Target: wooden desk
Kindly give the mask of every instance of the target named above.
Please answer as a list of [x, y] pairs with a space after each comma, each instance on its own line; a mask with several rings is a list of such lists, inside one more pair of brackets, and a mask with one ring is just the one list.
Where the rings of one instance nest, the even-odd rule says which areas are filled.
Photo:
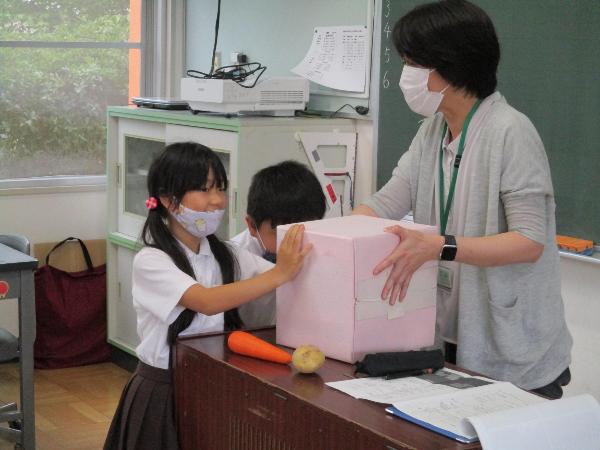
[[[226, 346], [227, 333], [181, 338], [176, 345], [176, 403], [181, 449], [232, 450], [393, 450], [408, 449], [417, 450], [480, 449], [478, 444], [462, 444], [385, 413], [383, 405], [356, 399], [326, 386], [325, 382], [341, 380], [352, 376], [354, 366], [328, 358], [318, 374], [308, 375], [299, 374], [292, 367], [258, 360], [231, 353]], [[274, 342], [275, 333], [274, 328], [255, 332], [261, 338]]]
[[38, 261], [30, 256], [15, 250], [3, 244], [0, 244], [0, 302], [5, 298], [17, 298], [19, 314], [19, 339], [20, 349], [19, 354], [20, 376], [20, 410], [17, 410], [14, 404], [0, 406], [0, 418], [2, 422], [19, 422], [22, 430], [15, 430], [11, 428], [0, 427], [0, 438], [7, 439], [18, 443], [26, 450], [35, 450], [35, 426], [34, 403], [33, 368], [34, 357], [33, 352], [36, 326], [35, 313], [34, 274]]

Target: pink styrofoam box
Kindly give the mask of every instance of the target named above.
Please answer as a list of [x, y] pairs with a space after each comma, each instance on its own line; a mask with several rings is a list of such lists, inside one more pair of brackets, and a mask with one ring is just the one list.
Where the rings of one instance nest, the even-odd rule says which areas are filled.
[[[435, 329], [436, 303], [437, 260], [426, 263], [414, 273], [404, 302], [392, 305], [381, 299], [381, 293], [391, 268], [374, 277], [373, 268], [393, 251], [399, 242], [398, 236], [383, 230], [390, 225], [398, 225], [430, 234], [437, 232], [435, 227], [416, 224], [406, 221], [395, 221], [364, 216], [347, 216], [314, 221], [305, 223], [304, 243], [314, 245], [301, 271], [294, 280], [277, 289], [277, 325], [276, 340], [278, 344], [293, 347], [308, 344], [316, 345], [329, 357], [352, 363], [361, 359], [366, 353], [414, 350], [433, 345]], [[277, 227], [278, 245], [290, 225]]]

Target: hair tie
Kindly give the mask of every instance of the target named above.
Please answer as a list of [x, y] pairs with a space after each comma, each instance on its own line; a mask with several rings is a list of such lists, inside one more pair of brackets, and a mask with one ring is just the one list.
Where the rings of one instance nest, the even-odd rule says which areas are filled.
[[158, 205], [158, 202], [156, 198], [152, 196], [145, 201], [146, 208], [150, 210], [151, 210], [155, 209]]

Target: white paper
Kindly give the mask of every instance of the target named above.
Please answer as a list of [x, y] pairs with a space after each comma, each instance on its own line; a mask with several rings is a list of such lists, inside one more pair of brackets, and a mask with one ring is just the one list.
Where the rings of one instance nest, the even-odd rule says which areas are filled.
[[396, 402], [392, 405], [407, 415], [458, 435], [473, 438], [477, 436], [475, 430], [467, 418], [521, 407], [550, 401], [523, 390], [505, 381], [443, 394], [438, 396], [432, 396], [406, 401]]
[[468, 386], [465, 382], [473, 382], [473, 380], [482, 380], [482, 382], [492, 382], [480, 377], [471, 377], [463, 373], [449, 369], [443, 369], [434, 374], [417, 377], [410, 377], [387, 380], [381, 377], [362, 378], [326, 383], [330, 387], [341, 391], [358, 399], [363, 399], [385, 404], [392, 404], [411, 399], [421, 399], [428, 396], [453, 392]]
[[389, 308], [390, 306], [388, 302], [380, 299], [375, 299], [371, 300], [355, 301], [355, 317], [357, 321], [367, 320], [376, 318], [381, 317], [387, 317]]
[[302, 62], [291, 70], [295, 74], [302, 76], [318, 84], [339, 90], [355, 92], [365, 92], [368, 46], [367, 26], [336, 26], [334, 27], [316, 27], [314, 30], [312, 43]]
[[476, 430], [484, 450], [568, 450], [572, 449], [583, 450], [600, 450], [600, 405], [590, 394], [545, 402], [516, 409], [506, 410], [494, 413], [468, 418]]

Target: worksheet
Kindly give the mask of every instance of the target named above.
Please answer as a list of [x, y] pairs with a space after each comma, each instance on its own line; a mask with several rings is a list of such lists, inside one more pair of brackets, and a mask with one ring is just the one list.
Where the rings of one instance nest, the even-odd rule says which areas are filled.
[[315, 83], [334, 89], [353, 92], [364, 92], [365, 90], [368, 50], [369, 43], [366, 26], [337, 26], [333, 27], [315, 27], [312, 43], [303, 60], [290, 71]]
[[359, 399], [363, 399], [385, 404], [391, 404], [412, 399], [418, 399], [482, 385], [488, 384], [492, 381], [482, 377], [473, 377], [461, 372], [445, 368], [431, 374], [387, 380], [383, 377], [377, 377], [359, 378], [335, 382], [328, 382], [326, 385]]

